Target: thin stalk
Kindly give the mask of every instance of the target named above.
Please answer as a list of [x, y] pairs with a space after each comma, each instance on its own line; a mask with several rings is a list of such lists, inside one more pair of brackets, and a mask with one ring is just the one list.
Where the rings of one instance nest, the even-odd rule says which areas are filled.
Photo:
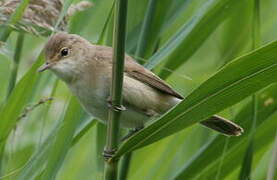
[[[143, 22], [141, 31], [139, 36], [137, 48], [135, 54], [136, 57], [140, 57], [138, 58], [138, 62], [141, 64], [143, 64], [145, 63], [144, 59], [147, 46], [147, 42], [149, 38], [151, 30], [151, 24], [153, 20], [154, 17], [157, 0], [149, 0], [147, 8]], [[128, 175], [129, 167], [130, 169], [130, 164], [132, 156], [132, 152], [128, 153], [129, 154], [124, 155], [120, 163], [119, 175], [119, 179], [122, 180], [123, 180], [127, 179]]]
[[[112, 81], [111, 94], [111, 107], [109, 112], [109, 116], [107, 124], [107, 136], [106, 143], [105, 152], [112, 155], [118, 147], [119, 139], [119, 122], [122, 109], [123, 111], [122, 102], [123, 74], [124, 69], [125, 47], [126, 21], [127, 21], [127, 6], [128, 0], [116, 0], [115, 5], [115, 11], [113, 43], [113, 49], [114, 47], [113, 56]], [[117, 175], [117, 170], [118, 160], [111, 161], [110, 159], [105, 161], [105, 167], [104, 178], [107, 180], [116, 179]]]
[[117, 179], [122, 180], [127, 180], [128, 178], [128, 174], [130, 167], [132, 156], [132, 152], [128, 153], [122, 157], [120, 164], [119, 173], [119, 178]]
[[106, 125], [102, 124], [103, 123], [98, 122], [96, 126], [96, 129], [94, 130], [96, 135], [95, 136], [95, 143], [96, 141], [95, 150], [95, 161], [96, 165], [97, 173], [96, 172], [97, 178], [95, 179], [103, 179], [104, 175], [103, 173], [105, 165], [103, 159], [104, 161], [103, 155], [102, 157], [103, 150], [105, 146], [106, 135], [107, 133], [107, 129]]
[[249, 141], [249, 143], [245, 153], [242, 165], [239, 176], [239, 180], [242, 180], [251, 179], [250, 175], [251, 175], [252, 159], [253, 159], [254, 147], [253, 139], [251, 138]]
[[[253, 158], [254, 150], [254, 139], [258, 114], [258, 99], [256, 94], [255, 93], [252, 97], [253, 107], [253, 120], [251, 130], [249, 137], [249, 143], [246, 151], [245, 154], [241, 170], [240, 172], [239, 179], [250, 179], [251, 174], [251, 170]], [[253, 18], [252, 35], [252, 51], [260, 46], [261, 37], [260, 28], [260, 0], [254, 0]]]
[[64, 1], [64, 5], [63, 3], [62, 9], [59, 15], [58, 20], [57, 20], [55, 25], [54, 27], [54, 32], [51, 32], [54, 33], [56, 31], [58, 31], [58, 28], [63, 19], [66, 15], [67, 11], [72, 3], [73, 3], [74, 0], [68, 0]]
[[260, 0], [254, 0], [254, 9], [253, 22], [253, 26], [252, 30], [253, 28], [252, 37], [253, 35], [252, 40], [253, 38], [252, 48], [253, 50], [258, 48], [261, 44], [261, 31], [260, 26], [261, 28], [260, 17], [261, 17], [260, 14]]
[[[135, 55], [136, 57], [140, 57], [144, 58], [145, 53], [146, 51], [147, 45], [147, 41], [148, 41], [151, 29], [150, 27], [154, 17], [156, 4], [157, 0], [149, 0], [147, 9], [145, 15], [144, 21], [143, 22], [141, 31], [139, 36], [138, 43]], [[145, 63], [145, 62], [139, 59], [138, 62], [141, 64]]]
[[18, 6], [17, 7], [15, 11], [12, 15], [7, 23], [7, 25], [5, 29], [1, 32], [0, 37], [0, 41], [6, 42], [6, 40], [7, 40], [9, 36], [12, 31], [11, 25], [13, 25], [17, 23], [21, 18], [23, 16], [24, 12], [28, 5], [30, 0], [22, 0]]
[[15, 52], [13, 60], [13, 66], [11, 72], [10, 80], [9, 82], [7, 94], [6, 99], [7, 100], [11, 93], [14, 88], [16, 81], [18, 72], [18, 68], [21, 55], [22, 51], [23, 44], [24, 40], [24, 35], [23, 33], [19, 33], [17, 39]]
[[269, 167], [267, 173], [267, 178], [265, 179], [269, 180], [273, 180], [277, 178], [277, 132], [276, 130], [275, 141], [273, 145], [272, 152], [272, 154], [271, 159], [269, 165]]

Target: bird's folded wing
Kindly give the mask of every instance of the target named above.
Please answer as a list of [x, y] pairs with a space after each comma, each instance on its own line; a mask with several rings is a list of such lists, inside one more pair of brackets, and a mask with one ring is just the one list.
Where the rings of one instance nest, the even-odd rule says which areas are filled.
[[[149, 70], [145, 68], [139, 64], [131, 57], [126, 54], [125, 57], [125, 72], [128, 76], [133, 78], [143, 83], [166, 94], [171, 95], [177, 98], [182, 99], [184, 98], [172, 88], [164, 81], [161, 79], [156, 75]], [[112, 60], [113, 50], [111, 47], [103, 46], [98, 46], [96, 45], [95, 55], [100, 59], [105, 59], [108, 63], [112, 64]]]
[[127, 56], [125, 64], [125, 72], [130, 76], [162, 92], [167, 94], [171, 95], [180, 99], [183, 99], [183, 97], [172, 88], [165, 82], [156, 75], [149, 70], [145, 68], [138, 64], [129, 57]]

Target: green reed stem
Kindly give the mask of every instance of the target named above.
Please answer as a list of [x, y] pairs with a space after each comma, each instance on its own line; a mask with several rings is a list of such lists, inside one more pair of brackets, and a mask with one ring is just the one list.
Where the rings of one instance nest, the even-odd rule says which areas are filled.
[[[127, 6], [128, 0], [116, 0], [115, 5], [115, 11], [113, 43], [114, 52], [113, 53], [113, 66], [112, 75], [111, 100], [111, 105], [112, 107], [109, 112], [109, 116], [107, 124], [107, 137], [105, 151], [111, 154], [117, 150], [119, 142], [119, 122], [122, 109], [123, 111], [122, 102], [123, 74], [124, 69], [125, 47], [126, 21], [127, 21]], [[107, 180], [117, 179], [117, 172], [118, 160], [111, 161], [109, 158], [105, 163], [104, 178]]]
[[132, 156], [132, 152], [125, 154], [122, 158], [120, 163], [119, 174], [119, 180], [127, 180], [128, 178], [128, 174], [130, 167]]

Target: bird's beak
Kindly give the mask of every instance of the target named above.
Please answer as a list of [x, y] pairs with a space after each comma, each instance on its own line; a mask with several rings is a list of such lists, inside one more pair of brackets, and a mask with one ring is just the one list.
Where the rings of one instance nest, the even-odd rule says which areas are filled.
[[36, 71], [41, 72], [42, 72], [50, 68], [52, 65], [51, 63], [46, 63], [44, 64]]

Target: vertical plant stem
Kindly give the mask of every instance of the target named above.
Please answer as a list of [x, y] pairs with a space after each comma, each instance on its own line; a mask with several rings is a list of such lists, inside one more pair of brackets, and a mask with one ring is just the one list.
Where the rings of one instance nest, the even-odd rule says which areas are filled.
[[[128, 152], [130, 153], [125, 154], [122, 158], [120, 162], [119, 173], [119, 180], [123, 180], [127, 179], [128, 175], [128, 174], [130, 167], [132, 156], [132, 152]], [[131, 133], [131, 132], [132, 131], [128, 132]]]
[[130, 167], [130, 165], [132, 157], [132, 152], [128, 153], [122, 157], [120, 164], [119, 175], [119, 180], [127, 180], [128, 174]]
[[[252, 97], [253, 107], [253, 120], [251, 130], [249, 137], [249, 143], [245, 153], [243, 162], [239, 177], [239, 179], [243, 180], [244, 179], [251, 179], [251, 170], [253, 158], [254, 150], [254, 138], [256, 129], [256, 125], [258, 113], [258, 99], [256, 94], [255, 93]], [[254, 0], [253, 17], [252, 36], [252, 51], [260, 46], [260, 38], [261, 40], [260, 33], [260, 0]]]
[[[125, 36], [126, 32], [127, 10], [127, 4], [128, 0], [116, 0], [115, 5], [114, 33], [113, 44], [114, 51], [113, 54], [112, 85], [111, 90], [111, 107], [109, 112], [109, 116], [107, 124], [107, 138], [106, 142], [105, 153], [112, 155], [118, 147], [119, 139], [119, 123], [121, 112], [124, 108], [122, 106], [122, 98], [123, 78], [125, 51]], [[113, 160], [107, 159], [105, 162], [105, 168], [104, 177], [106, 180], [117, 179], [117, 168], [118, 160]]]
[[[151, 29], [150, 27], [154, 17], [155, 9], [157, 0], [149, 0], [147, 9], [145, 15], [144, 21], [143, 22], [141, 31], [139, 36], [137, 49], [136, 50], [135, 56], [137, 57], [144, 58], [145, 53], [147, 46], [147, 41], [148, 41]], [[141, 59], [140, 59], [137, 61], [141, 64], [146, 63]]]
[[[151, 30], [151, 24], [153, 21], [157, 0], [149, 0], [147, 7], [147, 8], [143, 22], [141, 31], [139, 36], [137, 48], [135, 54], [136, 57], [139, 58], [138, 61], [140, 64], [144, 64], [145, 63], [144, 59], [147, 46], [147, 42], [149, 38]], [[131, 152], [127, 154], [123, 156], [123, 157], [120, 164], [119, 177], [120, 180], [124, 180], [127, 179], [128, 175], [129, 168], [132, 156], [132, 152]]]
[[260, 20], [260, 0], [254, 0], [254, 7], [253, 24], [253, 28], [252, 37], [253, 35], [252, 39], [253, 39], [252, 49], [257, 49], [261, 44], [261, 36], [260, 23], [261, 25]]
[[267, 173], [267, 180], [273, 180], [277, 178], [277, 130], [276, 132], [275, 139], [274, 143], [272, 147], [272, 154], [271, 159], [269, 165], [269, 167]]
[[98, 122], [96, 126], [96, 130], [95, 130], [96, 135], [95, 135], [96, 140], [95, 151], [96, 154], [95, 154], [97, 174], [97, 179], [103, 179], [104, 164], [104, 159], [102, 155], [103, 150], [105, 146], [106, 135], [107, 133], [107, 129], [106, 125], [102, 124], [103, 123]]
[[13, 65], [12, 69], [9, 83], [8, 88], [6, 100], [7, 100], [13, 89], [15, 85], [17, 77], [18, 71], [18, 67], [19, 63], [22, 50], [22, 48], [24, 40], [24, 35], [23, 33], [19, 33], [18, 36], [16, 44], [16, 47], [13, 61]]

